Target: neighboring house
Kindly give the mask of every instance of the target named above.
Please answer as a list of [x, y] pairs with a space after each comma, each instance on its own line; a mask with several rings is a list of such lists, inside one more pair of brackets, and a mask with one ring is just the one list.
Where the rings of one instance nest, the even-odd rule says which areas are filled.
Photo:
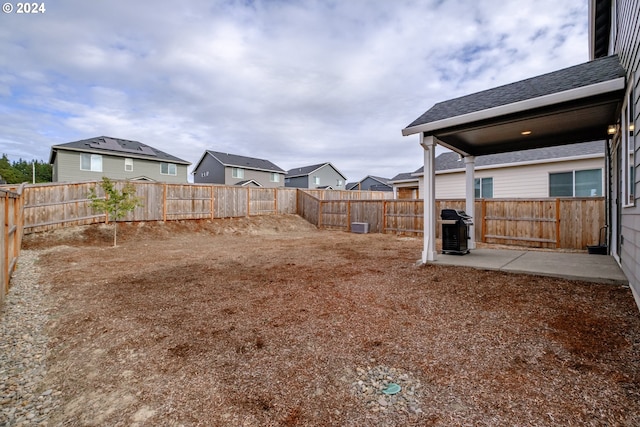
[[393, 177], [389, 182], [393, 186], [394, 196], [395, 199], [418, 199], [422, 196], [419, 190], [420, 186], [420, 180], [419, 176], [423, 175], [423, 166], [414, 172], [409, 172], [401, 173]]
[[[436, 181], [435, 148], [439, 144], [462, 156], [465, 167], [465, 186], [466, 212], [474, 217], [474, 187], [476, 159], [481, 156], [585, 142], [606, 140], [604, 193], [608, 207], [608, 248], [629, 280], [636, 302], [640, 308], [640, 203], [638, 199], [639, 182], [638, 175], [640, 145], [637, 126], [640, 110], [640, 13], [637, 0], [589, 0], [589, 41], [590, 61], [546, 74], [442, 102], [434, 105], [402, 130], [403, 135], [417, 135], [424, 150], [424, 242], [422, 262], [436, 260], [435, 242], [437, 215], [435, 211]], [[471, 232], [470, 249], [476, 246]]]
[[393, 186], [389, 183], [390, 179], [369, 175], [357, 182], [349, 183], [345, 186], [347, 190], [356, 190], [381, 191], [393, 191]]
[[267, 160], [226, 153], [207, 150], [196, 164], [193, 171], [194, 179], [194, 183], [206, 183], [227, 185], [256, 186], [270, 188], [284, 187], [285, 171], [273, 163]]
[[285, 187], [316, 189], [324, 189], [345, 190], [346, 186], [346, 177], [329, 162], [325, 163], [290, 169], [287, 173], [285, 179]]
[[[604, 197], [605, 179], [604, 169], [605, 163], [605, 141], [590, 142], [479, 156], [475, 158], [474, 198], [535, 198], [558, 197]], [[456, 199], [465, 198], [465, 165], [461, 156], [454, 152], [445, 152], [435, 158], [435, 191], [436, 199]], [[419, 179], [419, 198], [423, 195], [424, 174], [422, 168], [415, 174]]]
[[137, 141], [100, 136], [93, 138], [52, 146], [49, 161], [52, 166], [52, 182], [67, 182], [93, 180], [100, 180], [104, 176], [114, 179], [121, 179], [155, 181], [175, 183], [188, 183], [188, 167], [191, 163]]

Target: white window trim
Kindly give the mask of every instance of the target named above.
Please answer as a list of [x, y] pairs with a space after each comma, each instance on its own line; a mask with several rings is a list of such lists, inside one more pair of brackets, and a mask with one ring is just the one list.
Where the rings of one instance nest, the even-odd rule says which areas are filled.
[[[605, 172], [603, 168], [592, 168], [590, 169], [578, 169], [562, 171], [556, 171], [548, 173], [547, 185], [548, 193], [549, 197], [571, 197], [575, 198], [576, 197], [576, 172], [592, 171], [596, 170], [600, 170], [601, 180], [601, 192], [604, 192], [605, 185], [604, 180], [604, 176]], [[551, 196], [551, 189], [550, 176], [560, 174], [564, 174], [567, 173], [572, 173], [572, 196]], [[603, 194], [593, 196], [579, 196], [580, 198], [585, 197], [603, 197]]]
[[236, 179], [244, 179], [244, 170], [243, 168], [239, 168], [236, 167], [232, 168], [232, 177]]
[[[102, 172], [102, 155], [98, 154], [81, 153], [80, 156], [80, 170], [84, 171], [95, 172]], [[89, 156], [89, 160], [90, 166], [88, 169], [82, 167], [82, 160], [83, 156]], [[100, 161], [100, 167], [99, 169], [95, 169], [93, 168], [94, 164], [94, 160], [96, 160], [99, 159]]]
[[[177, 176], [177, 165], [174, 163], [161, 162], [160, 167], [160, 174], [163, 175]], [[167, 173], [163, 173], [162, 171], [162, 167], [163, 165], [167, 165]], [[171, 169], [173, 169], [173, 173], [171, 173]]]
[[134, 168], [134, 162], [132, 158], [125, 158], [124, 163], [124, 168], [125, 172], [133, 172]]
[[[492, 199], [493, 198], [494, 190], [493, 177], [476, 177], [478, 178], [474, 178], [474, 197], [475, 195], [475, 180], [479, 180], [480, 182], [480, 194], [477, 198], [481, 199], [484, 198], [488, 198]], [[486, 197], [482, 192], [483, 187], [482, 182], [485, 179], [491, 179], [492, 183], [491, 192], [492, 193], [490, 197]]]
[[319, 176], [315, 176], [314, 175], [313, 180], [314, 185], [320, 185], [320, 178]]
[[273, 173], [272, 171], [270, 178], [270, 182], [280, 182], [280, 177], [278, 173]]

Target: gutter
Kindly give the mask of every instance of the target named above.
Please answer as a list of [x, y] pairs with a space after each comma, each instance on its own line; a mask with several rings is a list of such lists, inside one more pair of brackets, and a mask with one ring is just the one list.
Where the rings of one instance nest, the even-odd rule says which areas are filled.
[[451, 117], [406, 128], [402, 130], [402, 135], [406, 136], [419, 133], [431, 133], [445, 128], [464, 125], [483, 120], [496, 118], [502, 116], [548, 106], [604, 94], [625, 89], [625, 77], [620, 77], [615, 79], [565, 91], [503, 105], [457, 116]]

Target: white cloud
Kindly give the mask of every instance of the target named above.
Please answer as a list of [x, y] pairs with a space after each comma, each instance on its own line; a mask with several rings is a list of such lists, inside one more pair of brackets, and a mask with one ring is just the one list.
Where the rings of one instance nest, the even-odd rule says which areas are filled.
[[296, 2], [283, 1], [198, 0], [184, 1], [90, 1], [61, 0], [47, 5], [47, 12], [39, 16], [0, 15], [0, 110], [5, 118], [0, 125], [0, 148], [12, 156], [31, 156], [46, 160], [51, 145], [102, 135], [138, 140], [195, 163], [206, 148], [269, 159], [285, 169], [329, 160], [353, 181], [369, 174], [391, 176], [416, 169], [421, 163], [421, 150], [415, 139], [401, 137], [400, 130], [437, 102], [587, 61], [587, 2], [540, 0], [509, 2], [453, 0], [441, 1], [402, 0], [390, 2], [305, 0]]

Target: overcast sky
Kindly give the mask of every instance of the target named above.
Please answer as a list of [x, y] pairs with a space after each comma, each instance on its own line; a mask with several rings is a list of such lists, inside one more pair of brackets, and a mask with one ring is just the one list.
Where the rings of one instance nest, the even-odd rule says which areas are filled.
[[206, 149], [266, 159], [285, 169], [329, 161], [352, 182], [371, 174], [390, 178], [399, 173], [413, 171], [422, 165], [422, 151], [416, 135], [402, 138], [400, 130], [438, 102], [588, 61], [588, 0], [266, 0], [44, 0], [45, 12], [37, 14], [16, 14], [17, 1], [11, 13], [0, 13], [0, 151], [13, 159], [49, 160], [50, 146], [103, 135], [139, 141], [191, 162], [194, 166]]

